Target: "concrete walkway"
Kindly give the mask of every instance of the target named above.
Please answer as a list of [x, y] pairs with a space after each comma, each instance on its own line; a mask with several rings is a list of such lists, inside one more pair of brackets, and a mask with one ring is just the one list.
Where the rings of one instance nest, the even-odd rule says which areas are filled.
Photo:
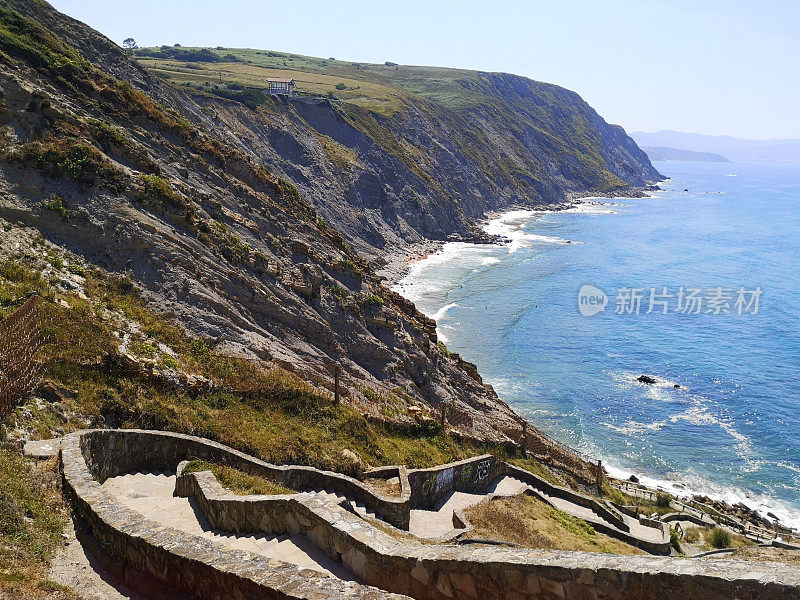
[[478, 503], [485, 499], [487, 495], [492, 494], [503, 496], [512, 496], [522, 493], [528, 486], [521, 481], [509, 476], [503, 476], [491, 484], [484, 493], [478, 494], [459, 492], [452, 492], [441, 499], [434, 510], [423, 510], [415, 509], [410, 511], [409, 531], [418, 537], [430, 539], [439, 538], [453, 530], [453, 514], [455, 510], [462, 510]]
[[332, 560], [304, 536], [293, 536], [239, 535], [212, 530], [194, 498], [173, 497], [176, 478], [175, 473], [133, 473], [107, 479], [102, 485], [102, 489], [122, 504], [157, 523], [211, 540], [227, 548], [247, 551], [350, 581], [356, 580], [351, 573], [340, 564]]
[[[590, 509], [573, 503], [567, 500], [548, 495], [542, 491], [537, 489], [536, 492], [557, 509], [567, 513], [574, 517], [584, 520], [591, 524], [598, 523], [617, 529], [617, 527], [607, 521]], [[651, 527], [644, 526], [636, 519], [627, 515], [621, 514], [623, 521], [628, 525], [631, 535], [640, 539], [652, 542], [659, 543], [666, 541], [662, 530]]]

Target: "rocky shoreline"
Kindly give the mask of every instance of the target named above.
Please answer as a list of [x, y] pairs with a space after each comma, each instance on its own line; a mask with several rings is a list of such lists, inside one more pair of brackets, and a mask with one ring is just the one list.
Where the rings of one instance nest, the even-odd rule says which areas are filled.
[[519, 210], [556, 212], [572, 209], [580, 206], [598, 204], [597, 199], [626, 198], [638, 198], [647, 197], [650, 193], [661, 189], [655, 183], [644, 187], [629, 189], [600, 196], [595, 192], [569, 192], [563, 201], [536, 205], [511, 205], [501, 210], [488, 212], [472, 227], [469, 235], [452, 234], [445, 240], [425, 240], [390, 249], [388, 253], [381, 257], [382, 265], [376, 267], [376, 273], [389, 288], [408, 274], [411, 265], [439, 251], [447, 242], [459, 242], [477, 244], [502, 244], [509, 241], [501, 236], [487, 233], [484, 228], [492, 221], [510, 212]]
[[[386, 264], [377, 271], [387, 286], [392, 286], [408, 274], [411, 265], [439, 251], [447, 242], [460, 242], [476, 244], [501, 244], [508, 240], [500, 236], [485, 233], [484, 228], [489, 222], [515, 210], [542, 211], [553, 212], [574, 209], [581, 206], [600, 204], [599, 199], [645, 197], [651, 192], [661, 190], [656, 185], [645, 188], [638, 188], [635, 193], [616, 194], [601, 197], [589, 194], [574, 194], [562, 202], [537, 206], [511, 206], [504, 210], [487, 213], [475, 227], [476, 236], [452, 236], [447, 240], [429, 240], [394, 250], [385, 256]], [[654, 495], [666, 493], [678, 499], [687, 499], [705, 504], [724, 515], [752, 525], [767, 528], [779, 534], [792, 534], [795, 530], [784, 525], [770, 511], [758, 511], [741, 503], [731, 504], [721, 499], [710, 497], [706, 494], [688, 493], [684, 496], [664, 489], [660, 486], [653, 487], [639, 483], [638, 479], [632, 478], [630, 482]], [[682, 487], [679, 482], [675, 487]]]

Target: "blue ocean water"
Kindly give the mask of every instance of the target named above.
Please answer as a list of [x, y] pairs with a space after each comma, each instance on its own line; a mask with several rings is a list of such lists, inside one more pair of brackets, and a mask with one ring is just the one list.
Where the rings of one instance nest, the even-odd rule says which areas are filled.
[[[700, 492], [774, 513], [785, 523], [800, 528], [800, 276], [800, 163], [687, 163], [673, 162], [654, 165], [670, 179], [651, 198], [602, 200], [563, 212], [516, 211], [496, 218], [486, 227], [511, 239], [505, 246], [449, 243], [440, 252], [415, 264], [395, 288], [416, 302], [421, 311], [437, 319], [439, 332], [449, 348], [475, 363], [500, 396], [544, 431], [600, 459], [617, 475], [637, 474], [643, 480], [683, 492]], [[609, 295], [605, 310], [586, 318], [578, 309], [578, 291], [588, 283]], [[699, 288], [703, 302], [697, 315], [677, 311], [679, 289]], [[640, 312], [616, 314], [621, 288], [642, 290]], [[673, 298], [662, 298], [647, 315], [652, 287], [659, 295], [665, 286]], [[736, 304], [740, 287], [748, 303], [760, 288], [759, 307]], [[659, 383], [650, 386], [635, 381], [641, 373], [657, 377]], [[707, 303], [716, 294], [718, 303]]]

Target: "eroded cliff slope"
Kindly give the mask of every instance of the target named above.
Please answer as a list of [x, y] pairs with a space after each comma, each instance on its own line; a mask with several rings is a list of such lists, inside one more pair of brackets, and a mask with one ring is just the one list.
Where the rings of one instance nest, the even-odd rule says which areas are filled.
[[[483, 213], [513, 204], [554, 201], [571, 192], [628, 191], [659, 176], [622, 130], [606, 124], [575, 93], [513, 76], [482, 73], [438, 79], [401, 88], [373, 74], [362, 82], [399, 90], [390, 111], [350, 100], [261, 98], [248, 105], [200, 86], [183, 87], [156, 77], [108, 39], [39, 0], [0, 0], [0, 191], [0, 218], [37, 228], [48, 239], [108, 271], [130, 277], [159, 310], [214, 347], [283, 366], [320, 385], [332, 388], [332, 369], [338, 364], [347, 397], [366, 409], [408, 418], [419, 403], [436, 411], [450, 405], [451, 424], [484, 437], [518, 436], [521, 421], [482, 381], [475, 368], [436, 342], [435, 325], [406, 301], [384, 287], [358, 249], [378, 262], [383, 252], [410, 241], [467, 233]], [[454, 88], [467, 90], [469, 102], [453, 97]]]

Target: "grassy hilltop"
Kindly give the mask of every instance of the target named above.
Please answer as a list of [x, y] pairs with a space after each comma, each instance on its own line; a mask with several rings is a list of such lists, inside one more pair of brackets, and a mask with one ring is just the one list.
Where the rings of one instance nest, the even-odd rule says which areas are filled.
[[429, 158], [415, 148], [419, 141], [393, 128], [393, 123], [410, 121], [419, 116], [443, 130], [456, 151], [491, 179], [499, 180], [524, 195], [537, 194], [547, 199], [552, 187], [580, 187], [596, 192], [614, 192], [660, 178], [645, 156], [618, 126], [609, 126], [575, 93], [555, 85], [507, 74], [439, 67], [351, 62], [265, 50], [226, 48], [189, 48], [164, 46], [136, 50], [134, 56], [144, 67], [175, 84], [193, 87], [200, 91], [242, 101], [253, 109], [268, 104], [268, 97], [262, 93], [269, 77], [293, 77], [300, 95], [313, 95], [336, 99], [344, 119], [379, 143], [387, 152], [400, 158], [416, 173], [435, 186], [437, 178], [426, 166]]
[[[133, 54], [142, 65], [175, 83], [210, 84], [228, 83], [237, 82], [256, 88], [265, 88], [267, 77], [294, 77], [298, 92], [326, 96], [330, 94], [340, 100], [365, 107], [382, 115], [391, 116], [415, 96], [420, 96], [452, 109], [465, 109], [491, 103], [491, 97], [480, 91], [480, 75], [478, 71], [438, 67], [363, 63], [313, 57], [266, 50], [242, 49], [165, 47], [139, 49]], [[555, 88], [548, 84], [540, 85]]]

